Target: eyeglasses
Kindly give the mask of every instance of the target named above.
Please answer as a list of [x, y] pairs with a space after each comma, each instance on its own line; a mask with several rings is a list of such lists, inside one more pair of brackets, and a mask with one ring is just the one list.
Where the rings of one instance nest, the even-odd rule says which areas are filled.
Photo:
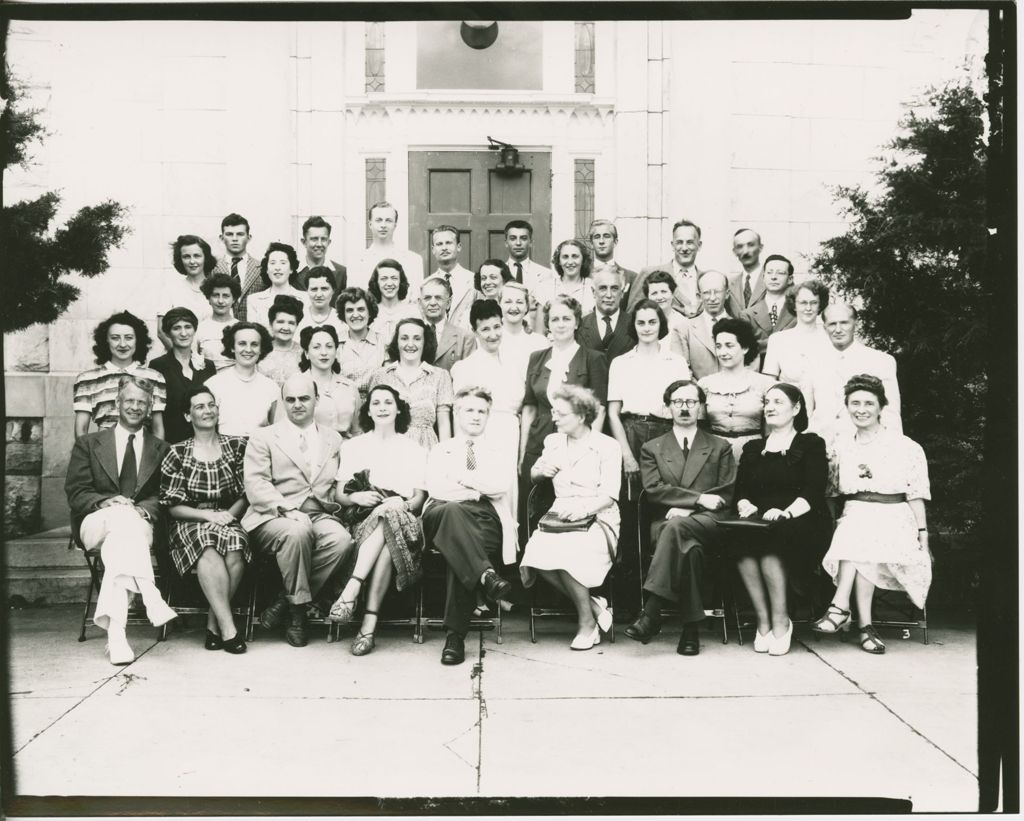
[[695, 408], [700, 405], [700, 400], [696, 399], [671, 399], [669, 403], [673, 408], [680, 409], [684, 408], [691, 409]]

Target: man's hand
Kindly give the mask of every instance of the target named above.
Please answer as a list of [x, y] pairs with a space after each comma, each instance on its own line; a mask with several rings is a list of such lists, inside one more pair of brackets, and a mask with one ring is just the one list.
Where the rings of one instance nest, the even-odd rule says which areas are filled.
[[781, 519], [792, 518], [792, 516], [783, 510], [776, 508], [772, 508], [762, 513], [762, 519], [771, 522], [776, 521]]
[[134, 507], [134, 503], [129, 499], [121, 495], [116, 495], [105, 500], [99, 503], [99, 508], [106, 508], [115, 505], [128, 505]]
[[302, 511], [297, 509], [292, 509], [284, 512], [283, 517], [308, 526], [312, 525], [310, 517]]
[[638, 463], [631, 453], [624, 453], [622, 462], [623, 466], [623, 471], [627, 477], [632, 477], [639, 474], [640, 468]]
[[689, 517], [693, 512], [689, 510], [680, 508], [670, 508], [667, 512], [665, 518], [667, 520], [675, 518], [680, 518]]
[[698, 498], [696, 504], [706, 510], [713, 511], [717, 510], [726, 506], [725, 500], [720, 496], [716, 494], [701, 494]]

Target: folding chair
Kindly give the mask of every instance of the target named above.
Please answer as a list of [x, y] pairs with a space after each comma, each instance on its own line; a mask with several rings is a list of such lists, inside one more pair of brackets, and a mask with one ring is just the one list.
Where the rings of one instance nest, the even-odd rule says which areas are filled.
[[[186, 577], [179, 577], [176, 571], [169, 566], [163, 572], [168, 581], [166, 585], [165, 600], [178, 616], [201, 615], [208, 615], [209, 607], [204, 598], [199, 585], [197, 567], [193, 566]], [[237, 603], [232, 605], [231, 611], [234, 615], [243, 617], [241, 633], [245, 638], [252, 635], [252, 622], [255, 617], [255, 592], [254, 573], [252, 567], [246, 567], [241, 583], [235, 597]], [[172, 621], [160, 628], [159, 641], [166, 640]]]
[[[877, 587], [874, 596], [874, 608], [877, 613], [880, 605], [896, 612], [898, 618], [892, 619], [883, 619], [873, 618], [872, 622], [875, 627], [902, 629], [901, 639], [910, 639], [910, 630], [916, 628], [922, 630], [922, 644], [929, 645], [928, 630], [927, 603], [919, 609], [903, 594], [898, 591], [885, 590]], [[894, 600], [894, 597], [903, 595], [903, 601]]]
[[[818, 565], [812, 573], [806, 590], [795, 587], [792, 579], [787, 579], [787, 602], [791, 621], [795, 624], [810, 624], [818, 619], [824, 608], [818, 595], [818, 590], [823, 579], [824, 570]], [[743, 645], [742, 629], [756, 629], [756, 621], [751, 620], [741, 621], [739, 603], [733, 595], [733, 607], [739, 644]], [[800, 616], [798, 610], [801, 601], [806, 605], [806, 616]], [[745, 594], [745, 589], [740, 579], [738, 586], [733, 585], [733, 591], [740, 590]], [[733, 570], [733, 579], [738, 575], [738, 570]]]
[[[248, 643], [254, 639], [254, 626], [258, 624], [262, 627], [260, 620], [263, 611], [271, 602], [271, 591], [275, 593], [283, 588], [283, 584], [275, 557], [271, 553], [254, 552], [250, 571], [252, 575], [252, 596], [253, 616], [248, 625], [248, 630], [245, 638]], [[324, 614], [320, 616], [307, 615], [307, 625], [323, 625], [327, 627], [326, 640], [329, 644], [336, 639], [335, 625]]]
[[[428, 594], [426, 590], [428, 581], [441, 580], [441, 607], [444, 607], [444, 594], [447, 577], [447, 567], [439, 551], [432, 547], [424, 550], [423, 557], [423, 577], [418, 587], [415, 642], [420, 644], [424, 643], [424, 628], [442, 629], [444, 622], [443, 617], [432, 617], [424, 615], [426, 607], [425, 600]], [[502, 630], [503, 626], [502, 608], [498, 605], [494, 605], [497, 614], [490, 616], [476, 615], [470, 619], [470, 629], [481, 630], [495, 630], [497, 644], [503, 644]]]

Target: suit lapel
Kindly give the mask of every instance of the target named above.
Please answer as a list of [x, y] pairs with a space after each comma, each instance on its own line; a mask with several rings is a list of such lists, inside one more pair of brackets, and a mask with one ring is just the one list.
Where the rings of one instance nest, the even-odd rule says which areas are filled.
[[684, 469], [684, 460], [682, 452], [673, 433], [671, 432], [662, 438], [659, 449], [661, 463], [664, 467], [668, 483], [678, 486], [682, 486], [682, 477]]
[[437, 350], [435, 356], [435, 361], [440, 360], [446, 352], [454, 347], [456, 343], [456, 329], [449, 320], [445, 325], [437, 345]]
[[253, 287], [255, 281], [259, 278], [260, 272], [260, 263], [252, 257], [247, 257], [247, 270], [245, 280], [242, 289], [244, 293]]
[[702, 313], [693, 318], [693, 321], [691, 326], [695, 337], [708, 351], [714, 354], [714, 344], [709, 330]]
[[311, 480], [309, 473], [309, 461], [302, 452], [298, 449], [297, 445], [292, 436], [287, 435], [283, 427], [276, 427], [275, 434], [278, 445], [284, 454], [298, 467], [302, 474], [307, 480]]
[[115, 487], [119, 486], [119, 468], [117, 464], [116, 453], [116, 446], [113, 428], [109, 428], [103, 433], [105, 434], [97, 443], [97, 459], [101, 466], [108, 475]]
[[754, 323], [758, 327], [768, 334], [772, 332], [772, 328], [766, 302], [761, 301], [747, 311], [747, 315]]
[[690, 448], [690, 452], [685, 465], [680, 481], [682, 487], [690, 487], [708, 458], [711, 449], [711, 445], [704, 433], [698, 429]]
[[313, 484], [328, 465], [331, 460], [332, 452], [331, 444], [326, 436], [323, 428], [318, 428], [318, 443], [319, 451], [318, 455], [319, 465], [316, 476], [312, 477]]
[[586, 357], [586, 352], [588, 349], [580, 345], [567, 366], [566, 383], [581, 385], [584, 381], [583, 377], [587, 376]]
[[160, 461], [155, 437], [151, 434], [147, 433], [143, 437], [142, 459], [139, 468], [137, 480], [137, 490], [142, 488], [146, 483], [155, 470], [159, 469]]

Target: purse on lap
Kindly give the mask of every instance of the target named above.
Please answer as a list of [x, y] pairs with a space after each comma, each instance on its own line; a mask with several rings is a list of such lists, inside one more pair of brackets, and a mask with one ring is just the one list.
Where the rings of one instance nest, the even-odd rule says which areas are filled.
[[572, 521], [567, 521], [560, 518], [556, 514], [549, 512], [542, 516], [538, 523], [538, 529], [543, 532], [552, 533], [587, 532], [596, 521], [596, 514], [593, 514], [583, 519]]

